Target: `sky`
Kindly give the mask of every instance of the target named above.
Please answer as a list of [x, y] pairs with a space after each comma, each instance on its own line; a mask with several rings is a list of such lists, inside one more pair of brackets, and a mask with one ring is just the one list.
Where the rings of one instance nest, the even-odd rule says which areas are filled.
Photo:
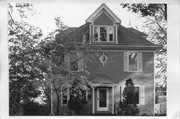
[[[87, 18], [104, 2], [36, 2], [38, 3], [34, 3], [34, 7], [37, 12], [38, 13], [33, 16], [27, 18], [29, 19], [25, 19], [27, 22], [33, 25], [37, 26], [41, 28], [44, 35], [45, 36], [50, 32], [54, 30], [56, 27], [54, 19], [56, 17], [61, 17], [61, 19], [64, 23], [66, 25], [69, 27], [78, 27], [84, 24]], [[140, 15], [138, 15], [129, 11], [121, 6], [120, 7], [120, 3], [116, 2], [111, 2], [113, 3], [105, 3], [121, 20], [121, 24], [126, 27], [128, 27], [130, 23], [132, 27], [134, 27], [142, 24], [142, 22], [139, 18]], [[14, 14], [13, 18], [19, 19], [17, 14]]]

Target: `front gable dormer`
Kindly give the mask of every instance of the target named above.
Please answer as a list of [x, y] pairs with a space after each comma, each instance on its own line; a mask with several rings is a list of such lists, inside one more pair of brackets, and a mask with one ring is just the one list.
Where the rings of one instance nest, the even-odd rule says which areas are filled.
[[121, 21], [108, 7], [104, 4], [102, 4], [99, 8], [95, 10], [95, 12], [91, 15], [90, 15], [86, 21], [86, 22], [90, 24], [89, 26], [90, 36], [90, 43], [95, 44], [95, 43], [110, 44], [116, 44], [118, 43], [117, 36], [117, 25], [121, 23]]

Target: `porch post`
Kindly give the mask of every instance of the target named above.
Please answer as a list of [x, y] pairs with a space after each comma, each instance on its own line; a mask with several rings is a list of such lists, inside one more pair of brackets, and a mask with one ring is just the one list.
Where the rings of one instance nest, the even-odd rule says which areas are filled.
[[114, 86], [112, 86], [112, 114], [114, 114]]
[[93, 97], [92, 102], [92, 112], [94, 115], [94, 86], [92, 86], [92, 99]]

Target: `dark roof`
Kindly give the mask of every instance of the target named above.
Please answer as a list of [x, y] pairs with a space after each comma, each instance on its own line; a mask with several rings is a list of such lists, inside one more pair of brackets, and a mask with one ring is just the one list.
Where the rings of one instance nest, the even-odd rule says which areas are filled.
[[67, 35], [64, 36], [64, 39], [69, 41], [76, 42], [82, 42], [83, 36], [83, 35], [88, 33], [89, 29], [89, 24], [87, 23], [73, 30], [69, 33], [65, 33], [67, 32], [63, 33]]
[[[118, 44], [110, 45], [107, 47], [109, 48], [113, 46], [117, 47], [121, 49], [122, 48], [126, 49], [126, 47], [129, 48], [135, 47], [137, 50], [139, 46], [142, 50], [144, 48], [151, 49], [158, 49], [162, 47], [162, 46], [157, 45], [149, 41], [142, 37], [141, 38], [142, 34], [144, 37], [144, 33], [141, 32], [133, 28], [126, 28], [123, 26], [119, 24], [118, 27]], [[67, 31], [70, 33], [65, 33], [64, 39], [69, 41], [73, 43], [74, 42], [82, 42], [83, 36], [85, 34], [87, 39], [89, 36], [89, 23], [85, 23], [85, 24], [77, 28], [75, 28], [70, 30], [71, 32]], [[89, 40], [88, 38], [86, 42], [89, 42]]]
[[92, 82], [90, 83], [97, 84], [115, 84], [115, 83], [112, 78], [107, 75], [103, 73], [101, 74], [97, 74], [90, 79], [88, 80]]
[[130, 31], [131, 32], [137, 35], [142, 36], [148, 36], [148, 35], [138, 30], [131, 27], [132, 28], [128, 28]]
[[131, 30], [128, 30], [130, 29], [123, 27], [125, 26], [119, 25], [118, 28], [118, 44], [121, 45], [134, 45], [143, 46], [141, 45], [146, 46], [152, 46], [156, 45], [151, 42], [140, 36], [136, 34], [131, 32]]
[[68, 27], [64, 32], [65, 36], [66, 35], [75, 30], [77, 27]]

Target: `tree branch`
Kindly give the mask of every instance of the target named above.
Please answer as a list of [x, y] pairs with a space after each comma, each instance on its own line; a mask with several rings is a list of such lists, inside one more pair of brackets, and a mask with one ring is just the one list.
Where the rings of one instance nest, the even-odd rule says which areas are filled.
[[25, 29], [24, 28], [20, 26], [16, 23], [15, 22], [10, 12], [8, 10], [8, 13], [13, 24], [17, 26], [17, 27], [21, 29], [31, 36], [34, 37], [34, 36]]

